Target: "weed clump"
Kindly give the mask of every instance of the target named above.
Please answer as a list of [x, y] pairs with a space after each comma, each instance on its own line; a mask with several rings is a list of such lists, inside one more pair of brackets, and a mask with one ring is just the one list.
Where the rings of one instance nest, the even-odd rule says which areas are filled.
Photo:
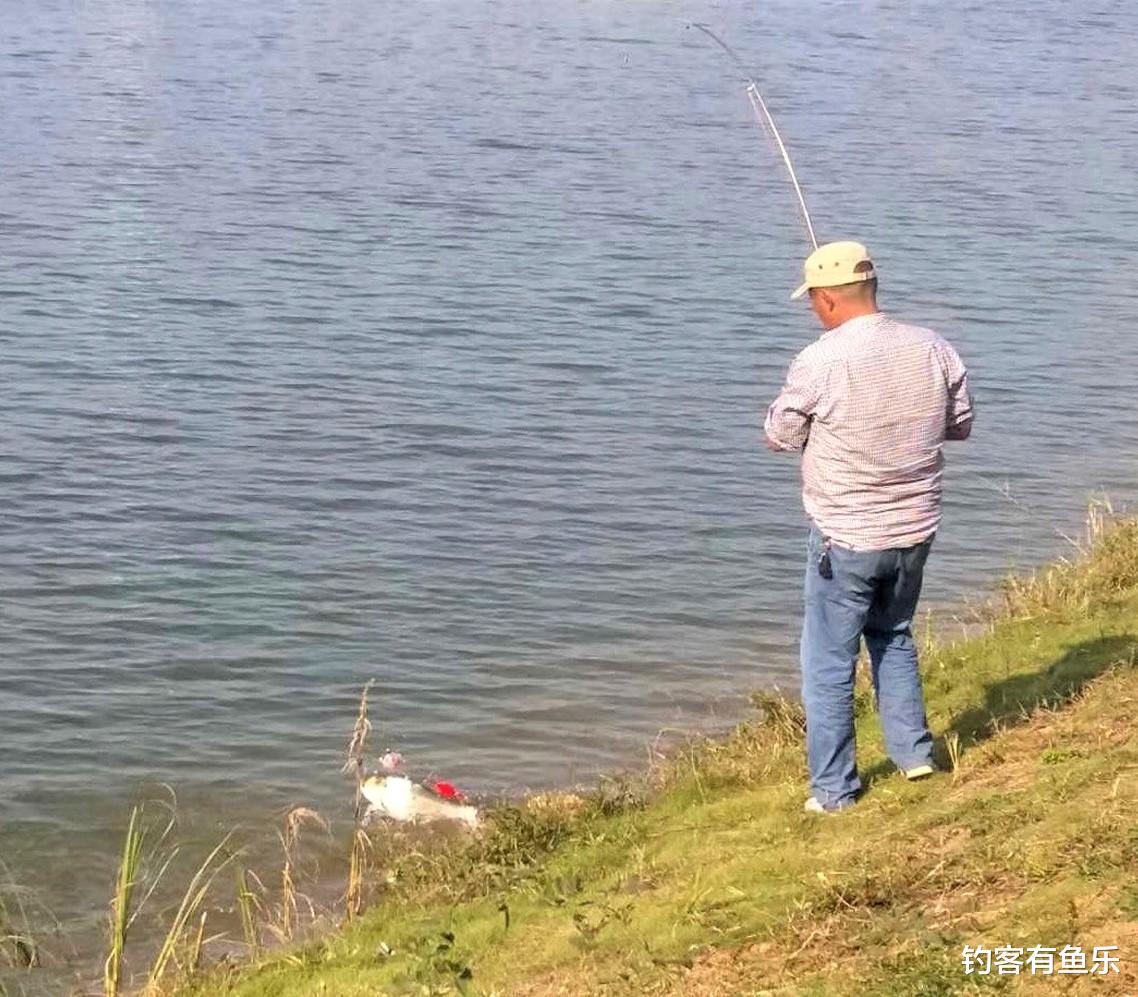
[[420, 899], [441, 895], [452, 901], [475, 898], [509, 889], [531, 876], [554, 852], [570, 843], [588, 838], [591, 828], [599, 821], [644, 807], [648, 801], [647, 793], [628, 780], [609, 779], [589, 794], [543, 794], [518, 802], [505, 802], [489, 809], [481, 832], [473, 837], [453, 828], [423, 828], [416, 831], [414, 845], [407, 848], [406, 839], [387, 839], [387, 884], [404, 897]]
[[0, 890], [0, 966], [12, 969], [30, 970], [39, 966], [41, 961], [39, 945], [32, 929], [30, 916], [17, 889], [9, 884], [5, 884]]
[[806, 726], [805, 712], [801, 703], [787, 698], [780, 691], [754, 691], [750, 697], [750, 703], [760, 714], [759, 727], [768, 732], [774, 742], [783, 745], [797, 744], [805, 734]]
[[1076, 554], [1023, 577], [1011, 576], [1001, 583], [998, 609], [1006, 618], [1018, 620], [1084, 613], [1093, 605], [1113, 601], [1138, 583], [1138, 519], [1119, 520], [1115, 518], [1109, 502], [1091, 504], [1083, 538], [1071, 541]]
[[805, 712], [800, 702], [788, 698], [778, 690], [752, 692], [750, 702], [759, 715], [743, 722], [725, 736], [704, 736], [692, 738], [659, 765], [658, 782], [662, 791], [688, 785], [702, 798], [707, 792], [752, 785], [785, 773], [801, 763], [805, 731]]

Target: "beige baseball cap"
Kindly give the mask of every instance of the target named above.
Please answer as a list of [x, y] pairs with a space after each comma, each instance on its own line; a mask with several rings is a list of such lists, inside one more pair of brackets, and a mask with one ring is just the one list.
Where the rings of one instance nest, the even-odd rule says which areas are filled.
[[872, 260], [865, 245], [852, 241], [839, 241], [825, 244], [814, 251], [806, 260], [804, 266], [805, 282], [790, 295], [792, 300], [799, 299], [812, 288], [824, 288], [870, 280], [876, 276]]

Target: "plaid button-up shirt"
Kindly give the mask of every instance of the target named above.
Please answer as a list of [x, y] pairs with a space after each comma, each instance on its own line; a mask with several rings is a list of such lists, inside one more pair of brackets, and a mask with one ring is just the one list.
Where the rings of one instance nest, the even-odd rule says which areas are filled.
[[842, 546], [857, 550], [880, 550], [913, 546], [933, 536], [940, 522], [944, 440], [967, 438], [974, 418], [965, 367], [952, 346], [931, 330], [905, 325], [880, 313], [855, 318], [825, 333], [800, 353], [791, 366], [783, 390], [768, 411], [764, 425], [768, 437], [780, 450], [802, 451], [803, 500], [807, 513], [823, 534]]

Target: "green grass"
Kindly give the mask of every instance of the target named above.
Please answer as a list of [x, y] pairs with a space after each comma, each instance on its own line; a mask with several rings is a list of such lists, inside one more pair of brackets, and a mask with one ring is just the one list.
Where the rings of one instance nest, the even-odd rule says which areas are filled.
[[927, 642], [922, 663], [930, 715], [942, 766], [957, 768], [919, 784], [907, 784], [885, 758], [871, 700], [862, 692], [858, 714], [860, 763], [867, 791], [862, 803], [838, 818], [802, 814], [805, 787], [801, 713], [795, 704], [758, 696], [756, 715], [723, 740], [694, 740], [641, 779], [606, 783], [577, 808], [551, 803], [502, 807], [473, 841], [442, 834], [409, 852], [376, 840], [367, 875], [372, 905], [345, 927], [313, 942], [261, 956], [249, 967], [217, 967], [179, 989], [196, 997], [397, 994], [769, 994], [928, 995], [1055, 992], [1055, 979], [964, 977], [959, 960], [963, 944], [1121, 945], [1123, 973], [1106, 980], [1063, 980], [1064, 992], [1138, 993], [1138, 741], [1134, 721], [1138, 706], [1138, 523], [1096, 522], [1083, 556], [1006, 585], [981, 635], [952, 643]]

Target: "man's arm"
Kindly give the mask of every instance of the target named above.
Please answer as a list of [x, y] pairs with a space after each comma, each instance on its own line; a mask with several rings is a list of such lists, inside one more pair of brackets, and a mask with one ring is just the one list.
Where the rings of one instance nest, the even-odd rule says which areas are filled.
[[948, 394], [945, 436], [946, 440], [966, 440], [970, 435], [974, 419], [974, 405], [969, 389], [966, 368], [954, 349], [946, 343], [944, 353]]
[[802, 359], [801, 355], [791, 364], [783, 390], [768, 409], [764, 425], [767, 447], [774, 451], [799, 451], [805, 447], [809, 434], [811, 421], [818, 401], [818, 393], [815, 374]]

